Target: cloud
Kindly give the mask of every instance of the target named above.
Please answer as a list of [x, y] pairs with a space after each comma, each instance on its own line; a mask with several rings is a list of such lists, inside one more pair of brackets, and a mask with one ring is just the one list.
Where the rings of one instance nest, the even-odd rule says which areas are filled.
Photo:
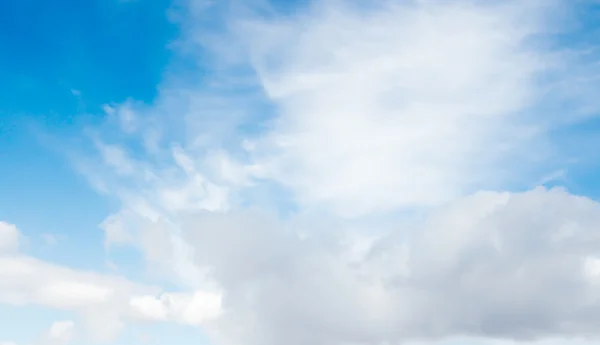
[[[587, 113], [572, 104], [596, 105], [581, 90], [594, 89], [598, 72], [596, 54], [584, 54], [578, 46], [563, 46], [555, 34], [568, 31], [568, 14], [576, 5], [561, 1], [517, 1], [476, 3], [458, 0], [417, 2], [391, 1], [378, 5], [363, 6], [347, 1], [316, 1], [287, 15], [250, 9], [208, 12], [220, 15], [218, 29], [205, 27], [207, 12], [190, 10], [182, 27], [185, 53], [197, 51], [202, 74], [186, 71], [185, 77], [172, 72], [160, 88], [160, 95], [150, 107], [132, 107], [129, 101], [113, 111], [134, 119], [143, 150], [134, 149], [135, 155], [144, 157], [142, 164], [136, 167], [120, 145], [106, 144], [99, 148], [104, 160], [117, 175], [128, 175], [137, 169], [134, 192], [151, 190], [161, 194], [144, 196], [173, 212], [186, 208], [219, 210], [232, 206], [251, 185], [275, 184], [289, 191], [293, 203], [305, 209], [326, 210], [345, 217], [352, 217], [439, 205], [483, 188], [500, 189], [523, 188], [557, 170], [564, 161], [561, 147], [550, 141], [553, 131], [567, 123], [582, 121]], [[182, 167], [182, 158], [193, 163]], [[113, 188], [123, 189], [122, 179]], [[115, 125], [130, 135], [132, 130]], [[201, 82], [186, 82], [196, 76]], [[185, 176], [172, 173], [180, 168]]]
[[17, 228], [13, 225], [5, 222], [0, 221], [0, 254], [16, 252], [19, 248], [20, 240], [20, 235]]
[[563, 190], [538, 188], [524, 193], [479, 192], [432, 211], [425, 220], [407, 228], [400, 228], [376, 241], [352, 261], [347, 260], [351, 245], [345, 245], [345, 235], [329, 246], [320, 233], [304, 238], [288, 232], [268, 217], [245, 212], [224, 214], [206, 213], [185, 218], [185, 236], [195, 249], [197, 265], [209, 267], [211, 275], [224, 290], [223, 315], [217, 321], [215, 338], [226, 344], [348, 344], [401, 343], [410, 340], [450, 339], [463, 336], [521, 341], [588, 335], [598, 336], [596, 322], [600, 310], [598, 249], [600, 245], [600, 204], [587, 198], [574, 196]]
[[2, 279], [0, 294], [0, 302], [17, 305], [33, 303], [68, 310], [79, 310], [121, 299], [127, 298], [128, 295], [139, 291], [143, 292], [154, 291], [154, 289], [133, 284], [123, 278], [106, 276], [92, 272], [78, 271], [39, 260], [29, 256], [19, 254], [0, 257], [0, 275]]
[[64, 345], [70, 343], [74, 337], [75, 333], [75, 323], [69, 320], [67, 321], [58, 321], [53, 323], [50, 327], [45, 336], [44, 344], [60, 345]]
[[[78, 271], [55, 265], [30, 257], [22, 255], [17, 255], [8, 257], [0, 256], [0, 303], [18, 306], [23, 305], [39, 305], [55, 309], [73, 311], [86, 318], [90, 312], [95, 312], [99, 309], [105, 309], [111, 312], [109, 320], [101, 320], [91, 322], [87, 324], [89, 331], [94, 332], [96, 328], [111, 319], [120, 320], [127, 317], [128, 309], [121, 307], [132, 295], [158, 290], [135, 285], [122, 278], [105, 276], [95, 273]], [[110, 329], [110, 334], [115, 334], [119, 329]]]
[[206, 322], [218, 318], [221, 312], [221, 295], [199, 291], [193, 294], [167, 293], [162, 294], [158, 297], [149, 295], [136, 297], [131, 299], [130, 304], [135, 311], [139, 313], [139, 318], [151, 321], [170, 321], [197, 326], [205, 325]]
[[[599, 334], [593, 324], [600, 311], [598, 237], [600, 206], [596, 201], [557, 189], [536, 189], [518, 193], [559, 171], [569, 171], [555, 131], [587, 119], [598, 104], [581, 90], [595, 89], [598, 72], [596, 56], [582, 55], [578, 46], [567, 46], [555, 35], [567, 32], [576, 4], [563, 1], [432, 1], [388, 1], [377, 5], [346, 1], [320, 1], [283, 15], [272, 9], [229, 6], [217, 32], [198, 24], [219, 10], [188, 11], [180, 47], [203, 64], [200, 74], [175, 75], [165, 81], [156, 100], [147, 106], [130, 102], [106, 107], [107, 123], [89, 132], [99, 160], [82, 171], [103, 193], [119, 200], [122, 207], [100, 224], [106, 235], [106, 246], [129, 245], [139, 249], [150, 268], [194, 293], [134, 292], [121, 301], [130, 319], [179, 322], [203, 327], [217, 344], [459, 344], [469, 341], [480, 344], [514, 344], [534, 340], [546, 345]], [[110, 309], [95, 308], [86, 318], [115, 330], [122, 326]]]
[[[159, 288], [134, 283], [122, 277], [106, 275], [100, 273], [76, 270], [46, 262], [18, 252], [0, 253], [0, 304], [18, 305], [38, 305], [61, 310], [71, 311], [82, 317], [84, 327], [97, 340], [110, 340], [117, 336], [127, 321], [163, 321], [199, 324], [218, 315], [220, 304], [220, 296], [206, 291], [184, 292], [164, 292]], [[48, 332], [47, 340], [65, 344], [70, 337], [73, 326], [70, 321], [55, 323]], [[159, 320], [151, 316], [152, 309], [145, 308], [138, 302], [159, 295], [165, 298], [164, 310], [170, 315], [169, 319]], [[13, 224], [3, 223], [3, 229], [9, 229], [18, 236], [18, 229]]]
[[267, 136], [257, 139], [256, 159], [268, 168], [263, 174], [293, 189], [297, 201], [307, 206], [328, 207], [347, 217], [408, 207], [437, 205], [482, 188], [506, 188], [517, 183], [521, 177], [545, 166], [554, 153], [545, 141], [549, 128], [578, 115], [544, 110], [556, 95], [557, 80], [572, 80], [572, 69], [563, 70], [566, 64], [575, 66], [559, 48], [544, 43], [560, 26], [559, 12], [564, 9], [559, 2], [495, 2], [477, 3], [461, 1], [391, 2], [366, 8], [335, 1], [319, 2], [300, 14], [275, 20], [250, 20], [237, 26], [241, 40], [248, 48], [252, 65], [267, 96], [280, 111]]

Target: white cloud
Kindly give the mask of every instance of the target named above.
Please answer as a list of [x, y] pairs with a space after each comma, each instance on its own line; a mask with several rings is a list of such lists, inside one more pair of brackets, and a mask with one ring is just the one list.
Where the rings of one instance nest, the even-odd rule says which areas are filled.
[[400, 343], [411, 339], [436, 340], [470, 335], [490, 339], [537, 340], [584, 335], [598, 336], [596, 316], [600, 309], [596, 262], [600, 243], [600, 204], [587, 198], [574, 196], [563, 190], [539, 188], [525, 193], [479, 192], [430, 213], [426, 220], [395, 231], [377, 241], [357, 260], [351, 263], [345, 259], [349, 247], [339, 238], [330, 246], [324, 239], [326, 234], [315, 234], [303, 239], [279, 226], [268, 217], [250, 213], [204, 214], [192, 216], [185, 221], [186, 238], [195, 248], [197, 264], [210, 268], [211, 275], [224, 290], [223, 313], [215, 322], [213, 337], [225, 344], [349, 344]]
[[[480, 190], [518, 190], [547, 179], [549, 171], [568, 171], [549, 136], [554, 127], [583, 118], [580, 109], [564, 108], [565, 101], [582, 104], [581, 94], [565, 89], [588, 88], [594, 83], [573, 84], [581, 75], [598, 73], [565, 48], [550, 43], [570, 5], [563, 1], [395, 1], [370, 6], [341, 1], [319, 1], [288, 16], [227, 17], [231, 30], [212, 42], [192, 25], [201, 21], [192, 12], [187, 48], [201, 41], [203, 54], [210, 49], [218, 59], [215, 79], [205, 78], [199, 88], [167, 81], [152, 107], [108, 107], [107, 128], [128, 134], [123, 143], [111, 132], [93, 136], [101, 163], [85, 172], [93, 183], [122, 202], [122, 209], [102, 222], [107, 245], [131, 245], [139, 249], [151, 268], [196, 292], [191, 293], [143, 292], [120, 280], [65, 272], [54, 290], [27, 283], [7, 296], [49, 304], [48, 294], [56, 307], [81, 309], [86, 321], [101, 325], [99, 335], [111, 334], [123, 327], [126, 319], [175, 322], [205, 327], [216, 344], [431, 344], [514, 344], [534, 339], [545, 345], [566, 343], [570, 337], [598, 336], [594, 321], [600, 311], [598, 284], [600, 204], [559, 189], [538, 189], [521, 193]], [[271, 214], [264, 199], [248, 197], [244, 193], [260, 195], [297, 212], [279, 219]], [[257, 77], [249, 82], [235, 73], [246, 67]], [[14, 267], [34, 260], [11, 258]], [[399, 221], [391, 232], [381, 225]], [[137, 138], [140, 145], [133, 148], [125, 144]]]
[[[120, 319], [127, 316], [128, 310], [122, 306], [132, 295], [160, 291], [153, 288], [138, 286], [122, 278], [107, 276], [98, 273], [78, 271], [48, 263], [34, 258], [22, 255], [0, 256], [0, 303], [18, 306], [23, 305], [38, 305], [63, 310], [73, 311], [87, 319], [89, 310], [108, 309], [114, 312], [113, 318]], [[91, 331], [100, 326], [105, 327], [100, 323], [91, 321], [87, 325]]]
[[67, 344], [71, 342], [75, 335], [75, 323], [69, 319], [68, 321], [58, 321], [53, 323], [47, 333], [44, 342], [44, 344], [54, 345], [53, 344], [59, 345], [63, 345]]
[[0, 221], [0, 254], [16, 252], [19, 248], [20, 240], [20, 235], [15, 225], [6, 222]]
[[[553, 77], [566, 62], [559, 51], [541, 48], [540, 40], [559, 26], [558, 12], [564, 9], [555, 2], [542, 1], [474, 2], [459, 1], [387, 2], [372, 9], [336, 2], [316, 2], [306, 13], [283, 19], [250, 21], [239, 26], [241, 40], [248, 48], [253, 66], [268, 97], [280, 110], [269, 134], [258, 141], [257, 159], [270, 169], [264, 174], [292, 188], [300, 203], [328, 207], [347, 216], [407, 207], [436, 205], [481, 188], [501, 188], [519, 181], [523, 173], [543, 167], [550, 149], [544, 142], [547, 129], [553, 126], [559, 114], [539, 109], [551, 102], [546, 96], [555, 86]], [[570, 69], [560, 78], [569, 79]], [[576, 114], [561, 114], [564, 120]]]
[[[485, 187], [497, 189], [530, 186], [532, 173], [536, 182], [555, 170], [559, 150], [548, 142], [549, 131], [558, 125], [581, 119], [579, 110], [559, 108], [565, 99], [574, 103], [590, 100], [572, 90], [594, 88], [593, 77], [599, 73], [593, 62], [579, 60], [577, 49], [554, 45], [552, 34], [560, 31], [569, 6], [565, 1], [518, 1], [475, 3], [460, 0], [416, 2], [390, 1], [378, 6], [361, 6], [345, 1], [319, 1], [288, 16], [241, 16], [235, 11], [224, 19], [232, 30], [211, 40], [193, 23], [204, 23], [206, 12], [190, 10], [185, 46], [202, 50], [204, 61], [217, 61], [213, 78], [202, 77], [203, 85], [180, 82], [181, 76], [171, 76], [160, 88], [160, 95], [151, 107], [131, 107], [132, 101], [111, 109], [112, 116], [126, 110], [127, 118], [136, 119], [136, 128], [147, 158], [143, 163], [131, 160], [123, 146], [101, 143], [99, 148], [106, 164], [114, 168], [113, 173], [130, 176], [135, 181], [110, 179], [112, 191], [124, 200], [123, 192], [140, 194], [154, 207], [172, 213], [205, 209], [218, 210], [230, 208], [243, 188], [267, 181], [283, 184], [301, 206], [354, 217], [367, 214], [436, 205]], [[131, 134], [118, 120], [115, 127]], [[207, 50], [214, 52], [213, 60], [205, 59]], [[239, 71], [250, 69], [255, 80]], [[250, 133], [238, 129], [252, 127]]]
[[170, 321], [197, 326], [205, 325], [206, 321], [211, 321], [219, 317], [221, 312], [221, 295], [214, 293], [210, 293], [202, 291], [198, 291], [193, 294], [171, 293], [165, 293], [157, 297], [149, 295], [143, 296], [137, 296], [129, 301], [131, 306], [138, 313], [140, 318], [155, 321]]
[[128, 293], [133, 293], [137, 291], [148, 291], [148, 289], [131, 283], [122, 278], [106, 276], [91, 272], [78, 271], [49, 263], [27, 256], [18, 254], [18, 255], [0, 257], [0, 301], [16, 305], [34, 303], [57, 308], [71, 310], [77, 310], [96, 305], [107, 303], [114, 299], [126, 297]]
[[[46, 262], [17, 252], [0, 253], [0, 304], [18, 305], [37, 305], [74, 312], [82, 318], [85, 327], [97, 340], [110, 340], [118, 334], [126, 322], [134, 320], [156, 320], [152, 317], [151, 310], [137, 307], [135, 302], [144, 297], [160, 294], [162, 289], [133, 283], [122, 277], [106, 275], [94, 272], [80, 271]], [[163, 321], [200, 324], [217, 316], [220, 307], [218, 294], [200, 291], [191, 294], [170, 292], [163, 293], [171, 317]], [[72, 337], [74, 324], [70, 321], [54, 323], [45, 338], [49, 343], [65, 344]], [[3, 223], [4, 229], [10, 229], [12, 234], [20, 235], [15, 225]], [[179, 304], [170, 303], [171, 300], [179, 301]]]

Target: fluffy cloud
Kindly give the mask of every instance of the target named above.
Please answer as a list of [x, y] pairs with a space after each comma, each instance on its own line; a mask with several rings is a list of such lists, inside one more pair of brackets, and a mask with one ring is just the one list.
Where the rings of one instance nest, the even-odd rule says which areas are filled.
[[197, 326], [205, 325], [206, 321], [211, 321], [219, 317], [221, 312], [221, 296], [214, 293], [209, 293], [202, 291], [198, 291], [193, 294], [171, 293], [164, 293], [157, 297], [151, 295], [137, 296], [130, 300], [130, 306], [137, 312], [140, 319], [146, 319], [150, 321], [170, 321]]
[[406, 228], [400, 228], [376, 241], [351, 262], [346, 254], [354, 246], [341, 238], [331, 246], [318, 234], [302, 238], [279, 227], [268, 217], [245, 212], [228, 214], [205, 214], [192, 216], [185, 221], [185, 232], [189, 242], [195, 246], [197, 263], [210, 269], [211, 275], [224, 289], [224, 315], [218, 319], [217, 338], [228, 344], [366, 344], [399, 343], [412, 339], [447, 339], [466, 335], [494, 339], [533, 340], [564, 336], [599, 335], [596, 323], [600, 310], [598, 251], [600, 247], [600, 204], [587, 198], [574, 196], [563, 190], [539, 188], [525, 193], [479, 192], [434, 211], [423, 221]]

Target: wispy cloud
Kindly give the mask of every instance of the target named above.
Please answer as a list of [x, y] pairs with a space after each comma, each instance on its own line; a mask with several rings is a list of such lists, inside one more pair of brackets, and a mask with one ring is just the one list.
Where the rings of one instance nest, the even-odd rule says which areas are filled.
[[552, 127], [563, 123], [565, 116], [576, 118], [577, 114], [559, 114], [556, 109], [547, 110], [547, 105], [554, 103], [557, 81], [572, 80], [570, 65], [579, 67], [578, 61], [569, 61], [561, 48], [546, 43], [556, 28], [554, 23], [562, 6], [555, 2], [491, 2], [484, 4], [433, 1], [411, 4], [392, 2], [373, 9], [357, 8], [337, 2], [325, 2], [298, 16], [268, 22], [252, 20], [236, 26], [249, 49], [251, 62], [268, 97], [281, 112], [268, 135], [259, 139], [258, 159], [269, 167], [268, 176], [291, 188], [300, 203], [332, 208], [348, 216], [405, 207], [435, 205], [481, 188], [510, 188], [519, 184], [520, 179], [551, 163], [552, 149], [545, 140]]

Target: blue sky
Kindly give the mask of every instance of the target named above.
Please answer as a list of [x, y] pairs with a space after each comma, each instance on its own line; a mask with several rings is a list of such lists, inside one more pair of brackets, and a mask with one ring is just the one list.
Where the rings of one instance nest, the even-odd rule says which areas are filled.
[[[0, 74], [2, 99], [0, 106], [0, 141], [1, 153], [0, 186], [3, 196], [0, 201], [0, 219], [16, 224], [28, 235], [27, 251], [41, 258], [76, 268], [106, 270], [102, 235], [98, 225], [114, 205], [93, 191], [85, 179], [75, 171], [65, 155], [45, 139], [72, 135], [82, 129], [82, 125], [100, 121], [101, 105], [131, 98], [151, 102], [156, 94], [156, 88], [171, 57], [171, 52], [165, 45], [176, 37], [178, 28], [166, 18], [166, 10], [170, 5], [166, 0], [126, 4], [116, 1], [60, 1], [52, 2], [28, 1], [9, 1], [0, 3]], [[32, 334], [41, 334], [57, 318], [73, 317], [56, 311], [37, 307], [19, 308], [7, 306], [0, 308], [4, 322], [1, 340], [12, 340], [24, 343], [32, 341]], [[47, 235], [56, 239], [56, 244], [48, 244]]]
[[[2, 190], [9, 192], [14, 197], [2, 199], [2, 218], [21, 224], [21, 228], [36, 229], [47, 228], [47, 232], [66, 233], [70, 236], [78, 236], [79, 242], [89, 237], [101, 238], [96, 229], [109, 207], [72, 168], [62, 153], [46, 145], [38, 132], [43, 131], [54, 136], [70, 135], [87, 122], [99, 121], [102, 104], [114, 102], [118, 103], [130, 98], [151, 102], [156, 94], [156, 87], [172, 53], [165, 45], [177, 35], [177, 27], [167, 20], [165, 13], [170, 3], [158, 1], [127, 4], [114, 1], [61, 1], [50, 3], [35, 1], [10, 1], [3, 3], [0, 11], [2, 27], [1, 84], [3, 99], [0, 109], [2, 124], [2, 145], [3, 149]], [[36, 208], [39, 216], [32, 218], [27, 209]], [[73, 209], [78, 207], [78, 215], [73, 218]]]
[[461, 0], [421, 2], [300, 1], [102, 0], [8, 0], [0, 3], [0, 320], [0, 345], [133, 344], [369, 344], [405, 341], [415, 345], [518, 345], [530, 336], [542, 345], [592, 344], [596, 336], [600, 277], [600, 103], [596, 95], [600, 82], [600, 7], [596, 1], [516, 1], [476, 3]]

